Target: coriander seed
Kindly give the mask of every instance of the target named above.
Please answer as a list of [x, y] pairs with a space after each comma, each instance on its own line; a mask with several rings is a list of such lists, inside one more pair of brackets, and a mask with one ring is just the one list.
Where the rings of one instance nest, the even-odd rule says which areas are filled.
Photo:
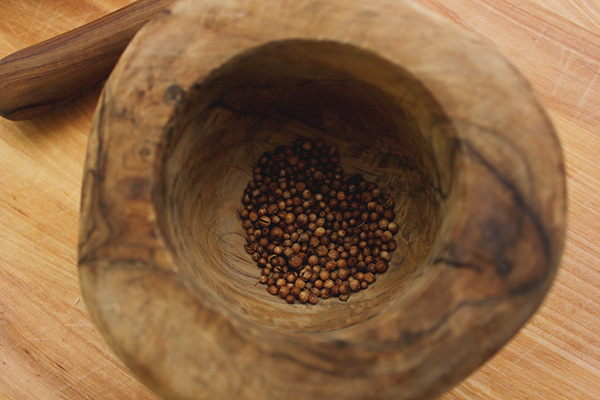
[[262, 270], [258, 283], [265, 284], [269, 293], [280, 296], [291, 305], [296, 302], [316, 304], [319, 298], [337, 297], [342, 301], [347, 301], [353, 292], [365, 289], [376, 281], [376, 275], [387, 271], [393, 251], [399, 246], [393, 236], [399, 231], [394, 212], [395, 202], [392, 196], [385, 194], [377, 184], [365, 181], [359, 174], [353, 175], [344, 171], [339, 164], [339, 149], [319, 141], [298, 140], [291, 144], [263, 154], [251, 171], [252, 178], [241, 196], [242, 209], [237, 213], [247, 237], [244, 249]]

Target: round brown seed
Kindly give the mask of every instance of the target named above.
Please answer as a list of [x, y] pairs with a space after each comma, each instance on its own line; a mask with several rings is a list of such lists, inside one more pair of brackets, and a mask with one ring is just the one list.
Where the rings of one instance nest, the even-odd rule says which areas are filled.
[[344, 282], [340, 285], [339, 290], [340, 295], [348, 294], [350, 291], [350, 287], [348, 282]]
[[310, 291], [305, 289], [301, 291], [298, 297], [301, 302], [304, 303], [308, 302], [309, 301]]
[[349, 287], [352, 291], [356, 291], [360, 290], [361, 286], [360, 280], [354, 279], [350, 281], [349, 282]]
[[292, 255], [289, 260], [289, 264], [292, 268], [296, 269], [302, 266], [302, 257], [298, 255]]
[[279, 240], [283, 237], [284, 233], [282, 229], [278, 226], [276, 226], [270, 230], [270, 237], [274, 240]]
[[282, 298], [286, 298], [290, 293], [291, 290], [290, 289], [288, 286], [283, 286], [279, 288], [279, 294]]
[[326, 262], [325, 266], [328, 270], [332, 271], [336, 269], [337, 267], [336, 261], [330, 260]]
[[[314, 289], [315, 295], [320, 296], [323, 289], [329, 289], [329, 295], [348, 296], [357, 284], [363, 289], [375, 280], [375, 274], [387, 271], [392, 251], [398, 247], [392, 236], [398, 231], [398, 226], [393, 222], [395, 205], [391, 196], [385, 196], [375, 183], [364, 181], [360, 175], [353, 176], [344, 172], [339, 163], [337, 148], [328, 146], [321, 142], [319, 146], [311, 142], [309, 152], [302, 148], [306, 141], [298, 141], [294, 145], [277, 149], [272, 153], [265, 153], [253, 169], [253, 177], [241, 197], [244, 207], [238, 214], [247, 235], [247, 243], [245, 249], [256, 263], [263, 268], [260, 281], [278, 292], [284, 286], [290, 288], [290, 294], [297, 300], [304, 289]], [[345, 294], [339, 292], [340, 288], [349, 292]]]
[[385, 243], [389, 242], [393, 237], [393, 235], [388, 229], [381, 234], [381, 240]]
[[349, 275], [349, 270], [344, 268], [345, 269], [340, 269], [337, 274], [339, 279], [340, 279], [343, 281], [347, 279]]
[[340, 253], [336, 250], [332, 250], [328, 252], [328, 256], [331, 260], [335, 261], [340, 257]]
[[388, 266], [386, 262], [382, 260], [380, 260], [375, 263], [375, 268], [378, 273], [382, 273], [386, 271]]
[[288, 225], [293, 224], [295, 221], [296, 220], [296, 216], [292, 213], [286, 213], [284, 217], [284, 222]]
[[258, 222], [260, 226], [265, 227], [269, 226], [271, 223], [271, 219], [269, 216], [265, 215], [259, 217]]
[[297, 222], [298, 226], [304, 226], [308, 221], [308, 217], [304, 214], [300, 214], [296, 219], [296, 224]]

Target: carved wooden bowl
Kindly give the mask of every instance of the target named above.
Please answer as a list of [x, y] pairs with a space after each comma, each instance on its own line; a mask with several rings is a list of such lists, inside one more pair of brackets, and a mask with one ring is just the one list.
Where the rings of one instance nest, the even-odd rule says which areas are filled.
[[[147, 386], [168, 399], [431, 399], [470, 374], [512, 337], [538, 307], [554, 278], [563, 246], [565, 226], [565, 178], [559, 142], [544, 108], [524, 78], [487, 43], [411, 3], [399, 1], [343, 2], [302, 0], [261, 2], [184, 0], [148, 24], [128, 48], [107, 83], [96, 113], [88, 149], [83, 188], [80, 240], [80, 272], [84, 295], [94, 321], [118, 355]], [[241, 208], [241, 197], [259, 155], [299, 138], [318, 139], [339, 146], [342, 167], [377, 183], [395, 198], [399, 243], [388, 270], [372, 286], [342, 302], [332, 298], [314, 305], [288, 304], [256, 284], [261, 271], [244, 251], [245, 233], [235, 212]]]

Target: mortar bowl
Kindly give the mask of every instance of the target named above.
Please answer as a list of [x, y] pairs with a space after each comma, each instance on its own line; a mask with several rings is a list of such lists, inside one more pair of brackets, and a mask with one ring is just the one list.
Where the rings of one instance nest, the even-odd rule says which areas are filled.
[[[82, 289], [91, 316], [113, 350], [144, 384], [166, 399], [273, 399], [277, 398], [434, 399], [476, 369], [506, 343], [537, 309], [552, 283], [559, 264], [565, 233], [565, 176], [560, 145], [545, 109], [523, 76], [489, 44], [409, 2], [374, 1], [366, 5], [321, 1], [276, 1], [249, 7], [247, 1], [182, 1], [149, 23], [131, 43], [107, 82], [95, 115], [85, 165], [81, 208], [79, 264]], [[376, 183], [395, 199], [399, 243], [387, 271], [373, 285], [342, 302], [332, 298], [314, 305], [286, 303], [256, 284], [261, 271], [244, 250], [245, 232], [237, 215], [245, 188], [259, 155], [298, 140], [320, 140], [338, 147], [343, 168]]]

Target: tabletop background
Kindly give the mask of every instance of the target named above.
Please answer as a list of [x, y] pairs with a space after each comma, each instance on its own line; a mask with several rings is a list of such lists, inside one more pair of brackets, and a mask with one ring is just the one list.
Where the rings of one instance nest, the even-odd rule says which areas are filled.
[[[567, 241], [560, 272], [548, 296], [534, 317], [504, 348], [481, 368], [441, 398], [445, 400], [468, 399], [600, 399], [600, 192], [600, 3], [596, 0], [417, 0], [422, 4], [491, 42], [517, 66], [531, 82], [546, 105], [561, 139], [567, 168], [569, 211]], [[97, 89], [36, 120], [15, 122], [0, 119], [0, 399], [140, 399], [157, 400], [155, 396], [136, 381], [110, 350], [89, 318], [80, 291], [77, 270], [77, 240], [79, 203], [85, 148], [94, 110], [101, 88]], [[0, 0], [0, 57], [88, 22], [128, 4], [131, 0]]]

